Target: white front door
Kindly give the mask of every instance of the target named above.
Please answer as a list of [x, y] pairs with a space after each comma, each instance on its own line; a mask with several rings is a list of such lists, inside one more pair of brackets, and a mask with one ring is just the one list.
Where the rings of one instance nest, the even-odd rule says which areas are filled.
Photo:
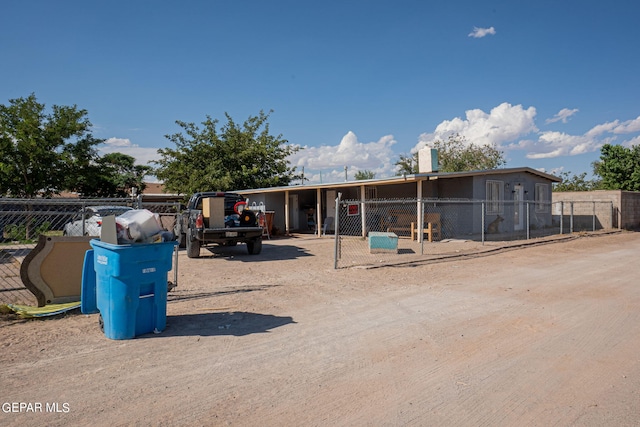
[[518, 184], [514, 186], [513, 198], [514, 202], [514, 218], [513, 216], [514, 224], [514, 231], [524, 230], [524, 215], [523, 211], [524, 209], [523, 198], [524, 194], [524, 190], [523, 186]]
[[[325, 208], [326, 206], [326, 217], [335, 217], [336, 201], [336, 199], [337, 195], [336, 190], [327, 190], [326, 193]], [[333, 226], [331, 226], [331, 229], [333, 229]]]

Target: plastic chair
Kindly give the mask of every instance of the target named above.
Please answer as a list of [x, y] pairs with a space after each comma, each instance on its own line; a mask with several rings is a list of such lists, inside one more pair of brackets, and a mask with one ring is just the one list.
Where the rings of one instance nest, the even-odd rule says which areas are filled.
[[322, 226], [322, 235], [326, 235], [327, 230], [333, 225], [334, 219], [333, 217], [327, 217], [324, 221], [324, 222]]

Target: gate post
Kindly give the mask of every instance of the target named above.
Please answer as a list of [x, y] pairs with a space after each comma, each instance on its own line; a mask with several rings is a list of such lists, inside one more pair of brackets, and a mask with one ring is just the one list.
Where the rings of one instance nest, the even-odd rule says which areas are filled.
[[340, 204], [341, 194], [342, 193], [338, 192], [335, 205], [335, 220], [334, 225], [335, 223], [334, 238], [334, 269], [337, 269], [338, 262], [339, 244], [340, 217], [339, 215], [340, 211]]

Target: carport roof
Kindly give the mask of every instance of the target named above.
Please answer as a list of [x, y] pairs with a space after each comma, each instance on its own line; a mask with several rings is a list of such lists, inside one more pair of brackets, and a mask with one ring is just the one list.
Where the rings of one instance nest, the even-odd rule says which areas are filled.
[[403, 182], [412, 182], [441, 179], [447, 179], [469, 177], [488, 175], [496, 175], [520, 173], [528, 173], [539, 176], [553, 182], [560, 182], [563, 180], [556, 176], [539, 171], [529, 167], [520, 167], [516, 168], [507, 168], [483, 170], [459, 172], [439, 172], [423, 173], [399, 176], [387, 178], [349, 181], [317, 184], [304, 184], [276, 187], [254, 189], [238, 190], [234, 193], [247, 194], [264, 193], [301, 190], [320, 189], [326, 188], [330, 189], [350, 187], [365, 185], [382, 185], [397, 184]]

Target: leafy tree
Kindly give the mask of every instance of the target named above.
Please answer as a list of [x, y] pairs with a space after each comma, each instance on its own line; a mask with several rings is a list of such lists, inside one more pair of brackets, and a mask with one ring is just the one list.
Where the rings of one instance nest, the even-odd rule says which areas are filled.
[[562, 182], [553, 184], [553, 191], [557, 192], [574, 191], [590, 191], [600, 189], [601, 184], [600, 180], [595, 179], [589, 180], [585, 179], [587, 174], [586, 172], [578, 175], [572, 174], [569, 172], [564, 172], [560, 174]]
[[85, 197], [109, 197], [114, 195], [114, 189], [109, 184], [107, 173], [98, 162], [99, 158], [94, 141], [84, 139], [69, 147], [63, 153], [67, 172], [64, 184], [64, 189], [76, 192]]
[[85, 153], [80, 156], [73, 156], [68, 162], [76, 170], [68, 175], [65, 185], [65, 189], [76, 192], [85, 197], [128, 197], [132, 192], [132, 188], [136, 188], [136, 193], [141, 193], [146, 187], [144, 176], [150, 174], [153, 168], [145, 165], [136, 165], [134, 157], [117, 152], [107, 154], [102, 157], [98, 156], [95, 150], [90, 153]]
[[481, 145], [469, 144], [464, 136], [457, 134], [451, 136], [445, 141], [436, 140], [433, 144], [433, 148], [438, 149], [439, 166], [439, 170], [443, 172], [458, 172], [465, 171], [495, 169], [505, 164], [503, 153], [497, 149], [495, 145]]
[[356, 181], [357, 180], [361, 180], [374, 179], [376, 174], [372, 171], [368, 170], [360, 170], [362, 171], [357, 171], [354, 176]]
[[95, 138], [90, 132], [91, 126], [86, 110], [78, 109], [75, 105], [71, 107], [53, 105], [51, 114], [46, 112], [44, 104], [38, 103], [35, 95], [31, 94], [28, 98], [11, 99], [8, 106], [0, 105], [0, 195], [7, 195], [20, 198], [47, 197], [65, 190], [76, 191], [84, 196], [101, 197], [116, 197], [128, 195], [132, 187], [144, 190], [143, 177], [153, 169], [149, 166], [135, 165], [133, 157], [120, 153], [108, 154], [101, 158], [95, 148], [105, 140]]
[[636, 145], [628, 148], [618, 145], [605, 144], [601, 149], [601, 153], [600, 160], [593, 163], [594, 173], [601, 178], [601, 189], [612, 190], [640, 191], [640, 146]]
[[[451, 136], [445, 141], [437, 140], [433, 142], [432, 147], [438, 150], [439, 171], [444, 172], [457, 172], [477, 170], [495, 169], [505, 164], [504, 154], [494, 145], [481, 145], [469, 144], [464, 136], [456, 134]], [[413, 174], [418, 173], [419, 167], [417, 151], [412, 156], [402, 155], [396, 163], [399, 173]]]
[[298, 147], [290, 145], [281, 135], [276, 136], [270, 135], [268, 121], [269, 115], [260, 110], [259, 116], [251, 116], [240, 126], [225, 112], [227, 123], [218, 130], [218, 121], [208, 116], [201, 129], [193, 123], [175, 121], [184, 131], [165, 136], [176, 145], [175, 149], [168, 148], [157, 150], [162, 159], [154, 162], [159, 165], [155, 171], [157, 177], [163, 181], [167, 190], [182, 194], [190, 194], [197, 191], [212, 190], [224, 191], [289, 185], [291, 181], [300, 178], [289, 165], [288, 156], [298, 151]]
[[113, 196], [124, 197], [131, 194], [131, 190], [135, 188], [137, 193], [140, 193], [147, 187], [143, 180], [146, 175], [150, 174], [153, 170], [152, 166], [140, 165], [136, 165], [134, 157], [118, 152], [113, 153], [107, 154], [98, 160], [99, 167], [106, 173], [107, 180], [111, 183], [114, 189], [111, 195]]
[[45, 105], [38, 102], [33, 93], [29, 97], [10, 100], [8, 106], [0, 105], [0, 194], [15, 197], [33, 197], [37, 195], [48, 196], [55, 194], [64, 189], [69, 173], [72, 173], [75, 160], [89, 156], [94, 146], [102, 141], [93, 137], [90, 132], [91, 124], [88, 119], [86, 110], [75, 107], [53, 105], [51, 113], [45, 113]]
[[401, 175], [407, 175], [416, 174], [419, 172], [418, 165], [418, 154], [417, 152], [412, 155], [401, 154], [398, 161], [394, 164], [398, 167], [398, 173]]

